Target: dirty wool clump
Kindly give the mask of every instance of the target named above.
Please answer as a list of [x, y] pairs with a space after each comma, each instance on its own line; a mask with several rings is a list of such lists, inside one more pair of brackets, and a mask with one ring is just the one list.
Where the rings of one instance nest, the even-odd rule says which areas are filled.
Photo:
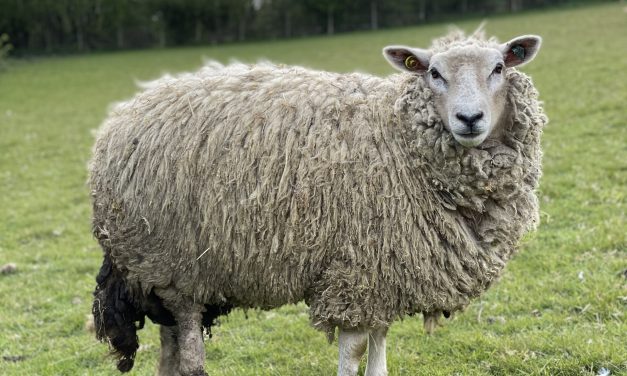
[[[476, 148], [461, 147], [444, 127], [431, 102], [431, 93], [421, 76], [401, 74], [380, 78], [364, 74], [335, 74], [294, 67], [212, 63], [195, 73], [159, 79], [131, 100], [116, 106], [99, 132], [89, 170], [94, 212], [94, 233], [136, 303], [164, 288], [204, 304], [266, 309], [304, 300], [310, 306], [311, 324], [332, 336], [336, 328], [383, 328], [405, 315], [457, 311], [478, 295], [498, 277], [523, 234], [538, 224], [538, 203], [534, 192], [540, 176], [540, 133], [546, 120], [529, 77], [511, 68], [507, 73], [510, 119], [499, 140], [488, 140]], [[461, 37], [450, 36], [435, 45], [462, 43]], [[133, 315], [142, 309], [137, 303]]]

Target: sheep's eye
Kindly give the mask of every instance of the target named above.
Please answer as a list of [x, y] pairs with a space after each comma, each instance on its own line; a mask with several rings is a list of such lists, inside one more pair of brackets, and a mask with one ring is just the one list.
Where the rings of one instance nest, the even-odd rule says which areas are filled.
[[503, 69], [503, 65], [501, 64], [496, 64], [498, 65], [494, 68], [493, 73], [494, 74], [501, 74]]
[[441, 76], [439, 72], [435, 69], [433, 67], [430, 71], [431, 76], [433, 79], [437, 79], [441, 78]]

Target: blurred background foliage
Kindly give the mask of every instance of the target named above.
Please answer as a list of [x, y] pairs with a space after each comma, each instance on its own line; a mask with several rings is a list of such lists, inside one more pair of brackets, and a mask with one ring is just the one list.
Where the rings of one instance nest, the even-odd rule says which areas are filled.
[[214, 44], [236, 41], [285, 38], [412, 25], [444, 20], [472, 17], [583, 3], [600, 3], [604, 0], [0, 0], [0, 35], [7, 35], [0, 42], [0, 61], [9, 49], [9, 39], [13, 55], [23, 55], [82, 52], [98, 50], [126, 49], [200, 44]]

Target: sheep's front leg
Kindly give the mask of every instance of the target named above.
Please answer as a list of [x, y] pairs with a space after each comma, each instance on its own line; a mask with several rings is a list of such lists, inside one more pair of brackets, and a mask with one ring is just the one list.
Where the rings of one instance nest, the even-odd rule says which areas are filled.
[[381, 329], [376, 329], [370, 332], [368, 339], [368, 360], [365, 375], [368, 376], [387, 376], [386, 355], [386, 340], [387, 328], [379, 328]]
[[202, 308], [194, 306], [193, 308], [179, 311], [174, 315], [178, 325], [179, 366], [179, 371], [182, 376], [202, 376], [207, 375], [204, 371], [204, 364], [205, 358], [202, 334]]
[[339, 346], [339, 357], [338, 376], [353, 376], [357, 375], [360, 361], [366, 349], [368, 338], [368, 331], [348, 330], [340, 329], [338, 340]]
[[178, 326], [169, 326], [160, 325], [160, 338], [161, 346], [159, 366], [157, 372], [157, 376], [179, 376], [179, 365], [180, 361], [178, 339]]

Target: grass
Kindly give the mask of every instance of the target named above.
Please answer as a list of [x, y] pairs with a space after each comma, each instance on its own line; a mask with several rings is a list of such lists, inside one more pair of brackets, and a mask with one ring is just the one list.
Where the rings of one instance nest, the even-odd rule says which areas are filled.
[[[539, 57], [524, 70], [533, 76], [551, 120], [544, 134], [545, 168], [540, 192], [543, 222], [538, 232], [526, 239], [520, 253], [509, 265], [500, 282], [431, 337], [424, 335], [420, 318], [409, 318], [393, 326], [388, 337], [388, 360], [390, 375], [566, 375], [597, 374], [602, 367], [615, 374], [627, 374], [627, 277], [627, 254], [625, 206], [627, 185], [627, 121], [624, 108], [627, 101], [627, 15], [622, 4], [609, 5], [498, 17], [489, 21], [487, 30], [504, 40], [520, 34], [537, 33], [545, 38]], [[90, 306], [95, 274], [101, 261], [101, 253], [90, 233], [90, 204], [85, 182], [93, 131], [104, 118], [108, 103], [126, 98], [136, 91], [135, 80], [149, 80], [166, 71], [175, 72], [198, 68], [203, 57], [225, 61], [232, 56], [247, 62], [263, 57], [279, 62], [337, 71], [360, 70], [382, 75], [392, 72], [378, 52], [386, 44], [428, 45], [431, 38], [445, 32], [446, 24], [430, 26], [276, 42], [101, 54], [11, 62], [9, 69], [0, 73], [0, 266], [13, 261], [17, 266], [17, 273], [0, 276], [0, 375], [35, 375], [116, 374], [114, 363], [107, 355], [106, 345], [100, 344], [83, 327]], [[327, 345], [324, 336], [310, 328], [304, 304], [268, 311], [235, 312], [223, 320], [206, 346], [209, 375], [315, 375], [334, 374], [337, 360], [336, 347]], [[158, 353], [157, 327], [149, 325], [140, 334], [141, 347], [133, 375], [153, 375]], [[472, 30], [478, 21], [460, 22], [463, 29]]]

